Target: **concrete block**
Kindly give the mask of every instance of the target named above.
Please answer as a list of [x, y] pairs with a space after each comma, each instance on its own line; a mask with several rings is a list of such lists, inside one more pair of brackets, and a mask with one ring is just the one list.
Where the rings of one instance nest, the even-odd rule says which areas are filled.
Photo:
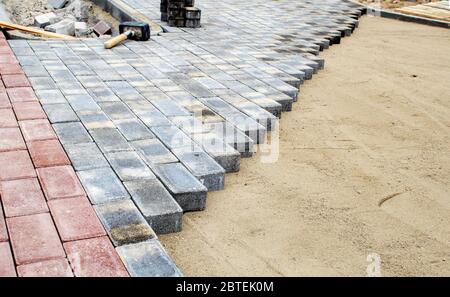
[[240, 169], [240, 153], [232, 147], [224, 142], [220, 137], [213, 133], [203, 133], [201, 134], [193, 134], [192, 137], [209, 155], [213, 157], [216, 162], [223, 168], [224, 168], [227, 173], [232, 172], [238, 172]]
[[39, 28], [44, 28], [49, 25], [54, 24], [58, 19], [57, 15], [55, 13], [51, 12], [49, 13], [48, 13], [36, 16], [34, 20], [34, 26], [38, 27]]
[[63, 145], [81, 143], [92, 142], [92, 139], [87, 131], [84, 127], [80, 122], [69, 122], [67, 123], [57, 123], [52, 125], [59, 139]]
[[140, 180], [125, 182], [124, 184], [136, 205], [154, 231], [158, 234], [163, 234], [177, 232], [181, 231], [183, 210], [181, 208], [161, 183], [158, 179], [152, 180]]
[[147, 179], [155, 179], [155, 176], [152, 172], [142, 160], [136, 152], [122, 152], [110, 153], [105, 155], [112, 167], [116, 173], [122, 181], [138, 180]]
[[127, 140], [130, 141], [149, 139], [155, 138], [154, 134], [140, 121], [136, 118], [134, 119], [124, 119], [114, 120], [114, 123]]
[[132, 277], [181, 277], [182, 275], [180, 271], [161, 245], [158, 241], [153, 239], [153, 240], [140, 243], [122, 246], [116, 249], [127, 269]]
[[70, 0], [49, 0], [47, 1], [50, 6], [55, 9], [61, 9], [65, 7], [69, 1]]
[[151, 130], [169, 149], [173, 149], [179, 147], [194, 146], [192, 139], [190, 138], [182, 131], [178, 127], [171, 125], [173, 126], [166, 126], [152, 127]]
[[154, 138], [155, 139], [140, 140], [131, 142], [131, 144], [143, 159], [151, 168], [158, 164], [171, 163], [178, 162], [178, 160], [159, 140]]
[[128, 200], [117, 201], [94, 206], [96, 212], [99, 218], [113, 243], [116, 247], [128, 244], [136, 243], [148, 240], [156, 237], [156, 235], [139, 211], [135, 205], [131, 200], [127, 199]]
[[97, 23], [93, 28], [94, 33], [98, 36], [104, 35], [111, 34], [111, 28], [109, 24], [108, 25], [105, 21], [101, 21]]
[[184, 148], [173, 149], [173, 152], [184, 166], [210, 191], [215, 191], [224, 189], [225, 177], [225, 170], [212, 158], [208, 154], [204, 152], [193, 152]]
[[95, 129], [90, 132], [93, 138], [103, 153], [108, 153], [131, 150], [131, 148], [126, 140], [120, 133], [117, 129], [107, 128], [101, 129]]
[[65, 150], [69, 157], [71, 161], [72, 165], [76, 171], [94, 169], [96, 168], [109, 167], [109, 164], [95, 143], [91, 142], [90, 143], [68, 144], [64, 146]]
[[128, 193], [120, 181], [111, 168], [107, 167], [108, 168], [99, 168], [87, 170], [79, 171], [77, 173], [80, 180], [92, 204], [100, 204], [123, 199], [127, 199], [130, 197]]
[[154, 166], [154, 172], [166, 187], [183, 210], [184, 211], [202, 210], [205, 206], [207, 193], [207, 188], [201, 183], [180, 163], [169, 163], [167, 164], [162, 164]]
[[42, 105], [43, 108], [48, 118], [51, 123], [74, 122], [79, 121], [77, 116], [69, 104], [65, 103], [60, 103], [62, 104], [46, 104]]
[[74, 27], [75, 36], [78, 37], [83, 37], [89, 35], [91, 31], [89, 29], [87, 25], [87, 23], [83, 22], [75, 22]]
[[101, 111], [84, 111], [82, 112], [78, 112], [78, 115], [81, 121], [85, 127], [89, 130], [107, 128], [115, 128], [115, 126], [111, 120]]
[[46, 26], [45, 29], [47, 31], [60, 34], [72, 36], [75, 34], [75, 21], [74, 21], [70, 19], [63, 19], [62, 21]]

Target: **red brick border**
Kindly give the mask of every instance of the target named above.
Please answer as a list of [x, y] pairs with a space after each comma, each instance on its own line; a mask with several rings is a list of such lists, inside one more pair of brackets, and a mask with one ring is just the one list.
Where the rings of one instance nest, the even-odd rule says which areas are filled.
[[129, 276], [88, 199], [69, 160], [34, 93], [29, 83], [2, 32], [0, 32], [0, 196], [0, 276], [93, 276]]

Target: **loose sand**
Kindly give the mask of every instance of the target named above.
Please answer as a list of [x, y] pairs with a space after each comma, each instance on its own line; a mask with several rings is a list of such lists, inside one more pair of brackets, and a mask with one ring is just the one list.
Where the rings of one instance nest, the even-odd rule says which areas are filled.
[[326, 69], [302, 86], [300, 99], [292, 112], [283, 114], [281, 126], [280, 157], [275, 164], [263, 164], [257, 158], [243, 159], [240, 173], [226, 175], [226, 190], [208, 194], [207, 210], [184, 215], [184, 230], [177, 234], [159, 236], [162, 242], [186, 276], [231, 276], [366, 275], [368, 253], [378, 253], [382, 259], [381, 275], [450, 275], [450, 42], [450, 30], [372, 17], [364, 17], [354, 35], [321, 55], [326, 59]]

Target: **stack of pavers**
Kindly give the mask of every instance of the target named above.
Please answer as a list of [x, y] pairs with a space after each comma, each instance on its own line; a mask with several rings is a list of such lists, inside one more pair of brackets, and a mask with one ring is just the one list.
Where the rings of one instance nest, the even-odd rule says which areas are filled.
[[165, 21], [169, 23], [167, 24], [172, 27], [181, 27], [196, 28], [200, 27], [201, 10], [195, 7], [194, 6], [194, 0], [161, 0], [160, 8], [161, 14], [161, 21]]

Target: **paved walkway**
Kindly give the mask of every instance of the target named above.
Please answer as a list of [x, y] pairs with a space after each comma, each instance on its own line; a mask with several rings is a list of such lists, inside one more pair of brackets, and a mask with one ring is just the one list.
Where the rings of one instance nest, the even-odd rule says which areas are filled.
[[[1, 126], [7, 142], [0, 144], [0, 161], [7, 170], [0, 173], [0, 178], [10, 185], [14, 195], [20, 189], [33, 192], [33, 201], [23, 201], [25, 212], [8, 206], [8, 186], [2, 185], [2, 199], [9, 235], [0, 220], [1, 241], [11, 242], [13, 258], [8, 243], [3, 243], [1, 266], [9, 267], [10, 274], [15, 274], [14, 265], [21, 276], [21, 265], [30, 264], [30, 274], [69, 273], [66, 254], [75, 275], [103, 274], [113, 273], [136, 276], [181, 275], [156, 239], [156, 235], [180, 231], [183, 212], [204, 209], [208, 191], [223, 190], [225, 173], [239, 171], [240, 157], [251, 157], [257, 143], [266, 142], [266, 133], [275, 128], [282, 111], [289, 111], [296, 100], [301, 83], [323, 67], [324, 63], [316, 54], [351, 33], [356, 26], [361, 9], [346, 1], [324, 1], [320, 3], [281, 1], [202, 1], [199, 6], [204, 10], [203, 29], [173, 29], [146, 42], [128, 42], [111, 50], [104, 49], [101, 40], [91, 39], [72, 41], [51, 40], [47, 41], [3, 40], [0, 73], [7, 92], [2, 92]], [[149, 17], [158, 15], [159, 1], [126, 1]], [[88, 258], [98, 250], [103, 257], [95, 257], [109, 264], [85, 261], [91, 269], [81, 272], [71, 254]], [[36, 227], [30, 228], [28, 222], [36, 222]], [[104, 264], [111, 269], [97, 269]], [[27, 183], [18, 188], [17, 183]]]

